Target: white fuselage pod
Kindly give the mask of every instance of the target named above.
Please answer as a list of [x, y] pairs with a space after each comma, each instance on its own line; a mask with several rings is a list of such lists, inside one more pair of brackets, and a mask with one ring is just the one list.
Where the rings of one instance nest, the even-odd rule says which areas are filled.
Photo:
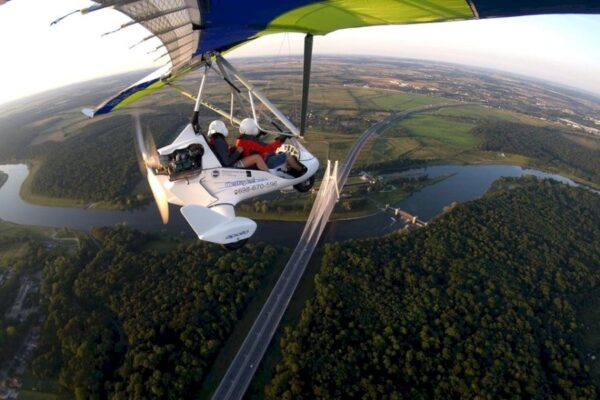
[[[167, 175], [157, 175], [165, 190], [170, 203], [183, 206], [182, 212], [195, 231], [201, 239], [224, 244], [246, 239], [254, 233], [256, 226], [254, 222], [245, 218], [235, 217], [233, 207], [244, 200], [295, 185], [304, 182], [316, 173], [319, 167], [319, 161], [296, 139], [288, 140], [299, 150], [299, 160], [307, 169], [306, 173], [300, 177], [292, 179], [278, 176], [266, 171], [222, 167], [207, 143], [203, 135], [196, 135], [189, 124], [172, 144], [158, 150], [160, 155], [167, 155], [176, 150], [185, 148], [191, 144], [198, 143], [204, 147], [204, 154], [202, 160], [202, 171], [193, 177], [170, 181]], [[210, 220], [198, 210], [186, 206], [199, 206], [207, 208], [225, 218], [222, 222], [216, 215], [211, 221], [221, 221], [203, 225], [202, 220]], [[243, 226], [239, 232], [232, 232], [231, 226]], [[219, 235], [222, 226], [223, 235]], [[210, 229], [210, 235], [205, 233]]]

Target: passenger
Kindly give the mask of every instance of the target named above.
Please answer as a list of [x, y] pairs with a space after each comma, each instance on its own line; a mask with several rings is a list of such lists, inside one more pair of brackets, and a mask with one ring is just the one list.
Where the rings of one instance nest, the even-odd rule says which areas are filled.
[[296, 157], [287, 155], [283, 153], [277, 154], [275, 152], [283, 143], [285, 139], [277, 138], [272, 142], [267, 144], [261, 141], [259, 137], [265, 134], [260, 130], [256, 121], [252, 118], [246, 118], [241, 123], [239, 129], [240, 135], [236, 141], [236, 146], [243, 148], [243, 156], [249, 156], [259, 154], [266, 163], [267, 166], [271, 169], [275, 168], [285, 163], [291, 168], [290, 175], [297, 177], [301, 176], [307, 169], [301, 164], [300, 164]]
[[244, 150], [240, 147], [230, 147], [225, 138], [228, 134], [228, 129], [222, 121], [218, 120], [213, 120], [209, 126], [208, 131], [209, 144], [210, 146], [221, 163], [223, 167], [246, 168], [256, 167], [257, 168], [264, 171], [268, 171], [268, 168], [261, 156], [256, 154], [240, 159]]

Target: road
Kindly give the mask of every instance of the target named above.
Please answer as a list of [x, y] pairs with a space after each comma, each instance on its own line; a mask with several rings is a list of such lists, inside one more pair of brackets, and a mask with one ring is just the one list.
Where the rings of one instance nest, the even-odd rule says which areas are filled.
[[334, 171], [329, 165], [314, 204], [296, 248], [291, 256], [282, 273], [223, 378], [213, 395], [212, 400], [221, 400], [242, 399], [263, 356], [267, 349], [272, 338], [323, 232], [336, 203], [338, 191], [334, 189], [336, 184], [340, 192], [346, 182], [355, 161], [363, 146], [371, 136], [382, 133], [387, 127], [412, 114], [425, 111], [454, 106], [463, 106], [468, 103], [428, 105], [394, 114], [373, 125], [364, 132], [350, 150], [339, 171]]

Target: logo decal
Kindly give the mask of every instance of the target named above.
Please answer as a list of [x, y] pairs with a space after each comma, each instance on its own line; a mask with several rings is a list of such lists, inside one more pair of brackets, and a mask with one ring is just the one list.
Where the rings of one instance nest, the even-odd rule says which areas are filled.
[[255, 184], [261, 182], [267, 181], [269, 179], [267, 178], [249, 178], [251, 179], [237, 180], [226, 182], [225, 183], [225, 188], [229, 188], [234, 187], [247, 185], [251, 184]]
[[226, 236], [225, 239], [232, 239], [238, 237], [243, 236], [249, 233], [249, 230], [245, 230], [243, 231], [231, 234]]

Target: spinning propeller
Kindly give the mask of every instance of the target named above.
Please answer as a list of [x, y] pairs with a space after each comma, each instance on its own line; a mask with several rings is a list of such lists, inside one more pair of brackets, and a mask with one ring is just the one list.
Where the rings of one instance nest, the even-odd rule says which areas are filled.
[[140, 160], [140, 164], [143, 164], [143, 171], [144, 171], [154, 198], [160, 213], [163, 223], [166, 224], [169, 219], [169, 209], [167, 195], [161, 183], [157, 177], [155, 171], [161, 167], [156, 146], [151, 134], [144, 133], [141, 125], [139, 115], [134, 115], [135, 133], [135, 141], [138, 152], [137, 153]]

